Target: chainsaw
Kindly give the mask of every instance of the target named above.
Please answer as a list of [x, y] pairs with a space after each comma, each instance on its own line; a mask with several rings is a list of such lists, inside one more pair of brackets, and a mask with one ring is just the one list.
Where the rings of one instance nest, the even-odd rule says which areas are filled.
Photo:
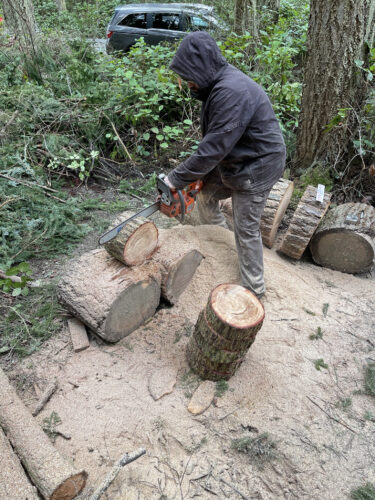
[[181, 190], [172, 191], [169, 186], [165, 183], [165, 174], [159, 174], [156, 185], [158, 193], [157, 200], [152, 204], [121, 223], [104, 234], [99, 239], [99, 244], [102, 245], [115, 238], [125, 225], [137, 217], [147, 217], [158, 211], [170, 217], [177, 217], [182, 223], [185, 216], [193, 210], [196, 196], [203, 186], [202, 180], [198, 180], [190, 184]]

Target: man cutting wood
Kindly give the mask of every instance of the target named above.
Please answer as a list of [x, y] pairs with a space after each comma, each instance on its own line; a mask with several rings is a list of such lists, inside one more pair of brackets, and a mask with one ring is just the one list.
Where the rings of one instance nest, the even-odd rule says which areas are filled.
[[219, 207], [219, 200], [232, 197], [235, 240], [239, 258], [241, 284], [261, 298], [265, 291], [263, 264], [263, 251], [260, 230], [260, 221], [269, 192], [284, 171], [286, 151], [282, 133], [268, 97], [261, 87], [245, 74], [228, 63], [221, 53], [214, 39], [206, 32], [194, 32], [184, 38], [169, 67], [187, 82], [192, 96], [202, 101], [201, 118], [202, 139], [196, 152], [169, 173], [166, 181], [171, 189], [180, 189], [196, 179], [204, 179], [204, 187], [198, 195], [198, 211], [201, 224], [216, 224], [226, 227], [225, 221]]

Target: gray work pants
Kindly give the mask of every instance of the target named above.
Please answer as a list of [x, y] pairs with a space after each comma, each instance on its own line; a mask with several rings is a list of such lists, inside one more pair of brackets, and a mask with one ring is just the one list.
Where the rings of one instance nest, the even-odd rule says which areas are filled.
[[224, 216], [219, 207], [219, 201], [232, 197], [234, 231], [239, 261], [240, 274], [242, 285], [260, 297], [265, 293], [263, 257], [263, 250], [260, 229], [260, 221], [270, 190], [256, 194], [251, 194], [245, 180], [241, 190], [231, 188], [223, 184], [219, 171], [216, 167], [204, 180], [204, 186], [197, 198], [197, 208], [201, 224], [214, 224], [227, 227]]

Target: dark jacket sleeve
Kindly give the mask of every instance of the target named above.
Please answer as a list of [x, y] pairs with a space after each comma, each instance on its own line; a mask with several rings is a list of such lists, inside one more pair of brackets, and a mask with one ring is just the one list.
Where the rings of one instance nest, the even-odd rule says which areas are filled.
[[173, 185], [179, 189], [196, 180], [205, 176], [223, 160], [231, 151], [235, 145], [241, 138], [254, 112], [255, 104], [251, 102], [250, 96], [246, 93], [234, 92], [228, 89], [220, 89], [210, 98], [209, 109], [205, 112], [209, 113], [208, 118], [208, 125], [206, 134], [200, 143], [196, 152], [172, 171], [168, 174], [168, 178]]

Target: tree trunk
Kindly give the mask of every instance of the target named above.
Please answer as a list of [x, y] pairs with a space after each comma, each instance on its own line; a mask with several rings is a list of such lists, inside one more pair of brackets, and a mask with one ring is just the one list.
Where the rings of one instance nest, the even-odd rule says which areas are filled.
[[329, 207], [330, 201], [330, 194], [325, 192], [323, 202], [316, 201], [317, 189], [312, 186], [308, 186], [298, 205], [285, 235], [282, 241], [279, 251], [297, 260], [301, 258], [321, 220], [324, 216]]
[[[368, 1], [348, 0], [325, 0], [311, 0], [308, 36], [308, 49], [304, 75], [304, 83], [300, 121], [295, 159], [295, 167], [305, 169], [317, 161], [322, 161], [331, 166], [346, 162], [350, 137], [351, 108], [358, 109], [362, 104], [366, 94], [366, 82], [363, 71], [356, 66], [356, 60], [363, 60], [364, 42]], [[342, 118], [338, 117], [340, 110], [347, 110], [342, 112]]]
[[157, 247], [158, 239], [158, 231], [155, 225], [150, 221], [144, 217], [140, 217], [132, 220], [123, 227], [116, 237], [104, 244], [104, 246], [108, 253], [121, 262], [129, 266], [135, 266], [141, 264], [151, 256]]
[[14, 34], [24, 51], [28, 51], [32, 49], [35, 54], [36, 50], [36, 25], [32, 0], [3, 0], [3, 12], [6, 24]]
[[0, 499], [25, 500], [38, 500], [39, 497], [35, 488], [31, 484], [26, 476], [25, 472], [18, 458], [12, 449], [8, 441], [1, 428], [0, 429], [0, 468], [1, 472], [0, 491]]
[[144, 323], [144, 321], [153, 316], [159, 304], [161, 295], [171, 303], [175, 303], [190, 281], [203, 257], [184, 236], [184, 228], [177, 227], [167, 230], [160, 230], [160, 247], [148, 262], [138, 266], [127, 267], [109, 255], [105, 249], [94, 250], [81, 256], [78, 260], [72, 262], [60, 282], [58, 289], [59, 299], [75, 317], [79, 319], [101, 337], [110, 342], [116, 342], [131, 333]]
[[44, 498], [51, 500], [69, 500], [75, 498], [85, 486], [87, 475], [86, 471], [77, 471], [65, 460], [61, 456], [51, 443], [46, 435], [35, 421], [28, 410], [23, 404], [11, 386], [5, 373], [0, 368], [0, 424], [6, 433], [13, 447], [20, 458], [32, 481]]
[[235, 7], [235, 20], [234, 31], [239, 35], [243, 34], [243, 33], [245, 29], [247, 14], [247, 0], [236, 0]]
[[195, 331], [189, 341], [187, 348], [187, 356], [189, 364], [192, 370], [203, 378], [211, 380], [229, 379], [241, 363], [247, 351], [254, 341], [257, 333], [263, 324], [264, 316], [264, 308], [255, 295], [239, 285], [224, 284], [216, 287], [211, 294], [205, 310], [201, 312], [195, 327]]
[[343, 272], [352, 273], [358, 273], [367, 271], [373, 266], [375, 251], [375, 210], [372, 206], [360, 203], [347, 203], [333, 208], [322, 221], [313, 237], [310, 245], [313, 259], [317, 264]]
[[67, 10], [66, 5], [66, 0], [56, 0], [56, 5], [59, 12], [63, 12]]

